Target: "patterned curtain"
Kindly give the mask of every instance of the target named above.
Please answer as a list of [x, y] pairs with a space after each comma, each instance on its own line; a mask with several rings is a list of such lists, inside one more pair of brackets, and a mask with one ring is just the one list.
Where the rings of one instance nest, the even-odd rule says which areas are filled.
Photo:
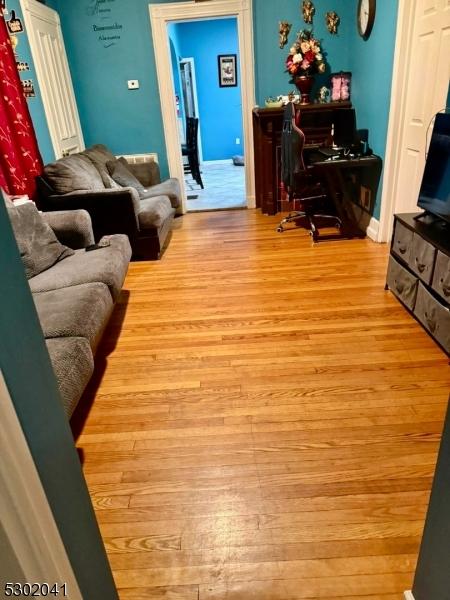
[[33, 126], [17, 69], [16, 62], [4, 18], [0, 16], [0, 186], [8, 193], [12, 195], [20, 195], [27, 194], [32, 199], [35, 194], [35, 176], [41, 174], [43, 166]]

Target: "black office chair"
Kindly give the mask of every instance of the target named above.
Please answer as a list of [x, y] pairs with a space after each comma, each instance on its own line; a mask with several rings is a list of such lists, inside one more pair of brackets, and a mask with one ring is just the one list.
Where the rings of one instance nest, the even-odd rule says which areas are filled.
[[332, 220], [335, 227], [340, 228], [341, 222], [338, 216], [315, 212], [320, 208], [324, 207], [328, 196], [325, 188], [315, 172], [314, 165], [306, 165], [304, 158], [305, 135], [298, 125], [300, 113], [297, 113], [297, 120], [294, 103], [290, 102], [286, 106], [284, 111], [281, 148], [281, 178], [290, 200], [299, 199], [304, 210], [292, 212], [279, 223], [277, 229], [279, 233], [285, 231], [284, 227], [287, 223], [294, 222], [307, 223], [311, 237], [315, 242], [319, 239], [318, 222]]
[[182, 144], [182, 155], [187, 157], [188, 163], [184, 168], [184, 173], [190, 173], [198, 185], [204, 190], [204, 187], [201, 176], [200, 169], [198, 151], [198, 118], [194, 117], [187, 117], [186, 122], [186, 144]]

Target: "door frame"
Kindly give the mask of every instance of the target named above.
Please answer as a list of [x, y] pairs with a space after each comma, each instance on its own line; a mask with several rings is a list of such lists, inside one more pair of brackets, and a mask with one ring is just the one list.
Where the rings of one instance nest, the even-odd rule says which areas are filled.
[[0, 505], [2, 516], [2, 524], [13, 553], [23, 573], [25, 581], [52, 582], [66, 583], [70, 600], [82, 600], [82, 596], [63, 543], [49, 505], [25, 437], [19, 421], [8, 389], [3, 374], [0, 369], [0, 404], [1, 410], [0, 431]]
[[225, 17], [236, 17], [238, 30], [243, 129], [244, 135], [246, 195], [248, 208], [256, 207], [254, 164], [252, 110], [255, 104], [252, 1], [253, 0], [210, 0], [212, 1], [194, 3], [188, 2], [157, 4], [149, 4], [149, 9], [161, 106], [163, 125], [170, 176], [178, 178], [182, 189], [182, 212], [186, 213], [186, 196], [181, 151], [179, 140], [175, 102], [163, 102], [162, 99], [174, 98], [174, 84], [172, 75], [170, 49], [167, 25], [174, 21], [186, 21]]
[[[188, 57], [186, 58], [181, 58], [179, 61], [179, 65], [182, 63], [189, 63], [191, 67], [193, 99], [194, 103], [195, 113], [199, 119], [198, 130], [198, 147], [199, 163], [201, 164], [203, 161], [202, 143], [201, 132], [201, 124], [200, 113], [198, 103], [197, 84], [196, 80], [195, 61], [193, 57]], [[186, 107], [184, 107], [184, 112], [186, 112]]]
[[402, 153], [400, 141], [403, 137], [407, 86], [410, 69], [411, 53], [411, 47], [415, 23], [415, 4], [409, 0], [399, 0], [392, 82], [391, 87], [391, 99], [389, 112], [390, 116], [388, 127], [385, 161], [385, 165], [382, 184], [382, 192], [380, 218], [377, 238], [377, 242], [389, 242], [392, 235], [393, 225], [393, 215], [395, 211], [395, 199], [397, 194], [399, 175], [399, 167]]

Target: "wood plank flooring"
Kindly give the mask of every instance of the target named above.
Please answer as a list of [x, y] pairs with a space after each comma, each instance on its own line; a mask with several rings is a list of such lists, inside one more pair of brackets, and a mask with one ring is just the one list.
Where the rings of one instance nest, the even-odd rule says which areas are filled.
[[254, 211], [190, 214], [177, 221], [170, 245], [162, 261], [131, 264], [123, 293], [97, 357], [97, 388], [94, 402], [76, 445], [84, 451], [84, 469], [121, 600], [262, 600], [329, 599], [399, 600], [411, 586], [449, 390], [450, 376], [446, 356], [384, 287], [388, 249], [369, 240], [337, 241], [313, 245], [304, 229], [277, 234], [274, 229], [280, 217], [265, 217]]

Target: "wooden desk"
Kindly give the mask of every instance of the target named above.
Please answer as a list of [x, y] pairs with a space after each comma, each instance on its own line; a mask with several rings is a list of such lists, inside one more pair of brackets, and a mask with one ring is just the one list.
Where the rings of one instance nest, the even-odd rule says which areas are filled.
[[311, 161], [321, 174], [326, 183], [327, 191], [334, 205], [337, 214], [342, 222], [341, 230], [338, 234], [318, 235], [318, 239], [329, 239], [361, 237], [365, 237], [373, 213], [382, 167], [382, 161], [380, 157], [373, 155], [365, 157], [360, 157], [331, 160], [317, 159]]
[[[258, 107], [253, 109], [254, 152], [255, 162], [256, 206], [265, 214], [273, 215], [281, 210], [280, 168], [281, 158], [281, 137], [284, 108], [262, 108]], [[306, 146], [317, 146], [326, 145], [331, 133], [331, 128], [334, 109], [351, 108], [351, 102], [333, 102], [325, 104], [309, 104], [301, 107], [301, 120], [300, 125], [306, 136]]]

